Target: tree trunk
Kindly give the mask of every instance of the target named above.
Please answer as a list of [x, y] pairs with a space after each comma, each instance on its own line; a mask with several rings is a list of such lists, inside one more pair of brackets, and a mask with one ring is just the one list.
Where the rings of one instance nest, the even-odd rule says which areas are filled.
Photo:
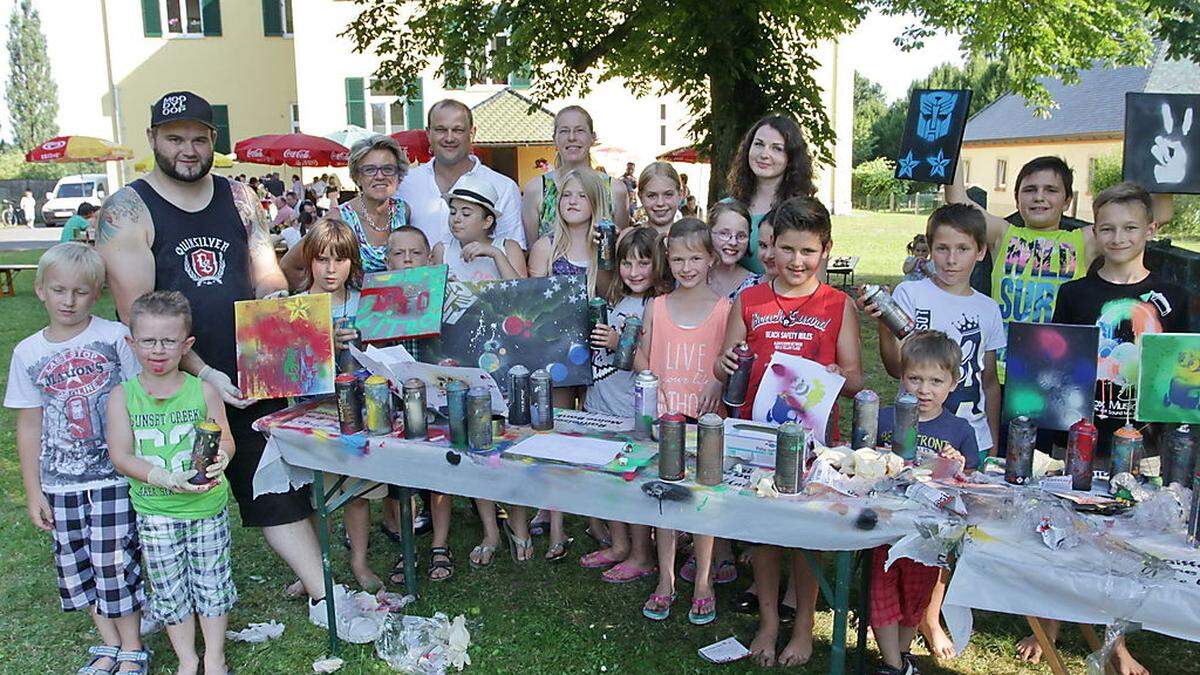
[[[742, 136], [752, 124], [768, 112], [768, 104], [762, 90], [749, 74], [757, 68], [757, 63], [745, 61], [747, 53], [764, 53], [767, 47], [758, 35], [762, 29], [754, 13], [731, 12], [722, 16], [722, 25], [714, 28], [722, 38], [711, 43], [714, 47], [708, 58], [708, 75], [710, 87], [710, 173], [708, 205], [728, 194], [727, 176]], [[762, 50], [749, 49], [748, 45], [757, 43]]]

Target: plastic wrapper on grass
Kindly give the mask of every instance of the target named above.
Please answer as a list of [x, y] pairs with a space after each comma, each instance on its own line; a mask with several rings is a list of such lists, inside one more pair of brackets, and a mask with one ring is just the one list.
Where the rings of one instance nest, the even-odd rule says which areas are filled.
[[386, 622], [382, 633], [376, 642], [376, 654], [397, 672], [424, 675], [442, 675], [452, 668], [460, 671], [471, 662], [468, 653], [470, 638], [464, 615], [459, 615], [452, 622], [444, 613], [437, 613], [431, 618], [390, 614]]

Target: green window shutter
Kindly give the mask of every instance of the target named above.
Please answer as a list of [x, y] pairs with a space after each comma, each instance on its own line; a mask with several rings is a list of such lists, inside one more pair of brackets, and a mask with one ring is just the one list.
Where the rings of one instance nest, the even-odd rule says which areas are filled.
[[202, 0], [201, 5], [201, 11], [203, 30], [204, 36], [221, 36], [222, 32], [220, 8], [220, 4], [219, 0]]
[[141, 0], [144, 36], [147, 37], [162, 37], [162, 24], [159, 0]]
[[465, 65], [459, 70], [464, 84], [457, 86], [451, 86], [447, 80], [443, 84], [444, 88], [448, 90], [462, 90], [466, 89], [466, 84], [469, 83], [469, 74]]
[[216, 151], [226, 154], [230, 153], [232, 145], [229, 124], [228, 109], [228, 105], [211, 105], [214, 123], [217, 128], [217, 135], [214, 147]]
[[406, 102], [406, 127], [411, 130], [424, 128], [425, 124], [425, 113], [423, 101], [423, 83], [421, 79], [415, 80], [415, 92], [409, 96]]
[[508, 80], [509, 86], [515, 89], [528, 89], [531, 85], [531, 70], [527, 65], [515, 73], [510, 74]]
[[283, 20], [280, 0], [262, 0], [262, 8], [264, 31], [264, 36], [283, 36]]
[[346, 124], [366, 127], [366, 112], [364, 90], [364, 78], [345, 78], [346, 108]]

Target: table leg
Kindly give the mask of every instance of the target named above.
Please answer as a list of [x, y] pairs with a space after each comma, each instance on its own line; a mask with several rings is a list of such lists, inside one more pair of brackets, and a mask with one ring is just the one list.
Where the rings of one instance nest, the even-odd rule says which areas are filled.
[[[1082, 635], [1091, 652], [1099, 652], [1103, 646], [1093, 626], [1089, 624], [1079, 624], [1079, 628]], [[1116, 670], [1110, 661], [1105, 664], [1105, 672], [1109, 675], [1116, 675]]]
[[838, 551], [835, 556], [835, 564], [836, 574], [834, 582], [834, 601], [831, 603], [834, 615], [830, 663], [830, 675], [841, 675], [845, 672], [846, 648], [846, 638], [849, 602], [849, 594], [851, 582], [853, 561], [853, 551]]
[[401, 521], [401, 534], [404, 565], [405, 592], [415, 597], [418, 592], [418, 584], [416, 576], [416, 564], [415, 541], [413, 528], [412, 497], [412, 489], [403, 487], [400, 489]]
[[13, 283], [12, 274], [10, 270], [4, 269], [6, 270], [0, 270], [0, 297], [15, 295]]
[[1029, 625], [1042, 650], [1042, 657], [1046, 664], [1055, 675], [1067, 675], [1067, 671], [1056, 649], [1055, 645], [1049, 638], [1040, 619], [1033, 616], [1027, 616], [1026, 618]]
[[859, 561], [860, 566], [859, 601], [856, 611], [858, 620], [857, 633], [857, 642], [855, 656], [855, 675], [863, 675], [866, 671], [867, 636], [869, 624], [869, 606], [870, 580], [872, 572], [874, 549], [867, 549], [860, 552]]
[[325, 489], [325, 477], [324, 472], [317, 470], [314, 474], [314, 481], [312, 491], [312, 498], [318, 521], [318, 535], [321, 551], [325, 590], [330, 656], [336, 656], [339, 652], [339, 644], [337, 631], [334, 584], [331, 566], [330, 540], [328, 528], [328, 505]]

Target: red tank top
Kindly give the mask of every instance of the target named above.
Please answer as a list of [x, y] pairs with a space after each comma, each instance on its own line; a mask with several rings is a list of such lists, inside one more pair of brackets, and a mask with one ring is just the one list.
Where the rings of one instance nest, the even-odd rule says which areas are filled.
[[824, 365], [835, 364], [837, 359], [837, 339], [840, 334], [847, 295], [824, 283], [820, 284], [814, 293], [807, 296], [792, 298], [777, 295], [769, 282], [756, 285], [741, 293], [741, 318], [746, 328], [746, 342], [756, 356], [752, 369], [746, 405], [741, 408], [740, 417], [748, 419], [764, 372], [774, 352], [778, 351], [803, 357]]

